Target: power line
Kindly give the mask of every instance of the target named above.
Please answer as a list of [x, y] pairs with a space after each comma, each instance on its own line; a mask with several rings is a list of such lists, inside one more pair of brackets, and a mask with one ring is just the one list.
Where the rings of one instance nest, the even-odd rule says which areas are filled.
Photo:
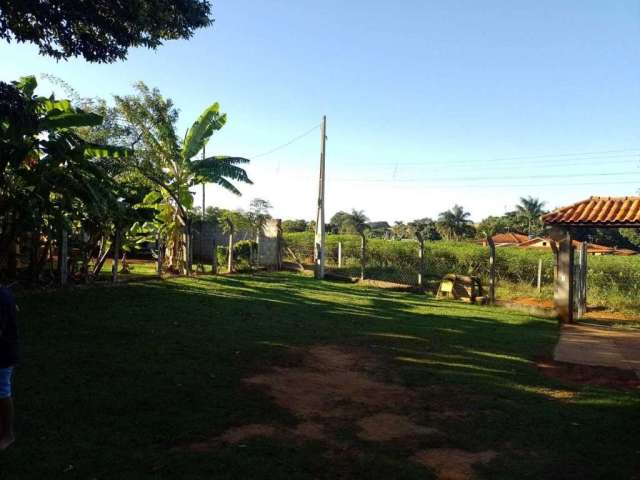
[[[498, 184], [492, 185], [482, 184], [444, 185], [436, 184], [425, 186], [425, 188], [436, 189], [440, 189], [444, 188], [448, 189], [471, 188], [518, 188], [525, 187], [529, 188], [546, 187], [562, 187], [589, 186], [630, 185], [640, 185], [640, 180], [628, 181], [606, 182], [607, 183], [600, 182], [556, 183], [549, 183], [509, 184]], [[394, 188], [401, 188], [400, 186], [396, 186], [390, 185]]]
[[[640, 171], [628, 171], [626, 172], [592, 173], [564, 175], [557, 174], [545, 175], [513, 175], [509, 176], [463, 177], [446, 177], [423, 179], [396, 179], [395, 182], [417, 183], [451, 181], [472, 181], [497, 180], [508, 180], [544, 178], [549, 178], [602, 177], [629, 175], [640, 175]], [[333, 181], [360, 182], [391, 182], [389, 178], [381, 179], [369, 179], [347, 178], [334, 178]]]
[[311, 133], [315, 130], [320, 127], [320, 124], [315, 125], [315, 126], [301, 134], [282, 144], [269, 150], [259, 154], [252, 156], [252, 158], [257, 158], [269, 155], [284, 148], [305, 137]]
[[359, 168], [369, 168], [373, 166], [418, 166], [427, 167], [459, 165], [476, 165], [491, 166], [497, 162], [501, 167], [504, 164], [513, 164], [518, 165], [527, 164], [523, 160], [531, 159], [537, 165], [550, 165], [555, 164], [562, 165], [566, 164], [557, 162], [575, 161], [588, 162], [593, 161], [597, 162], [604, 159], [617, 159], [632, 158], [640, 160], [640, 151], [632, 154], [627, 154], [600, 156], [585, 156], [587, 157], [574, 156], [571, 158], [559, 158], [551, 160], [536, 160], [536, 157], [523, 157], [519, 159], [482, 159], [454, 160], [438, 159], [436, 163], [422, 162], [399, 162], [395, 161], [383, 162], [372, 162], [356, 164], [351, 164], [350, 167]]

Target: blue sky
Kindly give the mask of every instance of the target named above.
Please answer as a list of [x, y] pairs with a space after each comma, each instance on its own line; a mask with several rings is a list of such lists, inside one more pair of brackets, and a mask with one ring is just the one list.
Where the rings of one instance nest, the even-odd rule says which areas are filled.
[[[169, 42], [155, 51], [133, 49], [127, 61], [109, 65], [89, 64], [79, 59], [59, 63], [41, 56], [33, 46], [0, 43], [0, 80], [11, 80], [26, 74], [50, 73], [62, 78], [87, 97], [129, 93], [133, 82], [141, 79], [173, 99], [181, 111], [180, 130], [185, 130], [204, 107], [217, 100], [230, 118], [226, 126], [209, 144], [207, 152], [255, 157], [248, 170], [256, 185], [242, 188], [244, 195], [238, 198], [209, 186], [206, 204], [245, 209], [255, 195], [272, 201], [275, 215], [284, 218], [315, 218], [319, 130], [269, 155], [258, 156], [315, 127], [324, 113], [328, 116], [327, 171], [327, 208], [329, 216], [339, 209], [363, 208], [373, 220], [407, 220], [436, 214], [459, 202], [477, 219], [511, 209], [521, 195], [534, 195], [548, 202], [549, 207], [572, 203], [590, 195], [635, 195], [640, 185], [640, 3], [636, 1], [444, 1], [338, 1], [217, 0], [214, 5], [215, 26], [198, 32], [191, 40]], [[52, 87], [41, 81], [42, 93], [49, 93]]]

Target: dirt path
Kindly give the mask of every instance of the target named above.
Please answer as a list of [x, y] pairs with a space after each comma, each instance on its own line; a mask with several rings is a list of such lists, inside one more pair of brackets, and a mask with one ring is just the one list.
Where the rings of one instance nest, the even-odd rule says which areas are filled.
[[634, 370], [640, 378], [640, 331], [622, 330], [605, 327], [598, 327], [583, 325], [568, 325], [563, 327], [560, 338], [554, 352], [554, 360], [573, 364], [594, 366], [611, 367], [626, 370]]

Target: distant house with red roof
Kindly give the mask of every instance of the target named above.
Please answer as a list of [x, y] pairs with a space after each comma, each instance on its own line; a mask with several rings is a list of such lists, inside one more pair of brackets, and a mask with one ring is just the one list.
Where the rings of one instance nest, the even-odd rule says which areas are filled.
[[[499, 233], [492, 236], [493, 241], [496, 247], [513, 246], [517, 246], [529, 240], [529, 237], [525, 234], [514, 232], [507, 232], [505, 233]], [[482, 243], [485, 247], [487, 244], [486, 240], [482, 240]]]
[[[627, 256], [631, 255], [635, 255], [639, 252], [627, 249], [617, 249], [619, 248], [605, 246], [592, 243], [587, 243], [587, 253], [591, 255], [623, 255]], [[524, 242], [518, 245], [519, 248], [534, 249], [545, 249], [543, 248], [551, 249], [551, 239], [547, 237], [535, 237]], [[574, 240], [572, 240], [573, 245], [577, 250], [580, 246], [581, 242]]]

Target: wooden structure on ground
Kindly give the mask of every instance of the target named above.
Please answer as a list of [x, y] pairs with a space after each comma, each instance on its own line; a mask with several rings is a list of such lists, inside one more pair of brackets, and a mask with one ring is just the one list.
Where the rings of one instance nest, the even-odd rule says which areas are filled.
[[443, 298], [454, 299], [464, 301], [471, 303], [478, 303], [482, 304], [486, 303], [487, 299], [483, 294], [483, 290], [480, 280], [475, 277], [451, 274], [447, 274], [441, 281], [436, 298]]
[[574, 258], [575, 246], [572, 238], [576, 231], [582, 228], [640, 228], [640, 196], [633, 197], [593, 197], [566, 207], [559, 208], [541, 217], [545, 225], [551, 227], [550, 237], [555, 242], [552, 246], [556, 257], [554, 299], [554, 304], [558, 318], [561, 323], [572, 323], [574, 319], [575, 298], [577, 292], [579, 303], [579, 313], [583, 313], [586, 308], [586, 300], [587, 246], [582, 247], [578, 272], [579, 281], [576, 290], [575, 275], [576, 271]]

